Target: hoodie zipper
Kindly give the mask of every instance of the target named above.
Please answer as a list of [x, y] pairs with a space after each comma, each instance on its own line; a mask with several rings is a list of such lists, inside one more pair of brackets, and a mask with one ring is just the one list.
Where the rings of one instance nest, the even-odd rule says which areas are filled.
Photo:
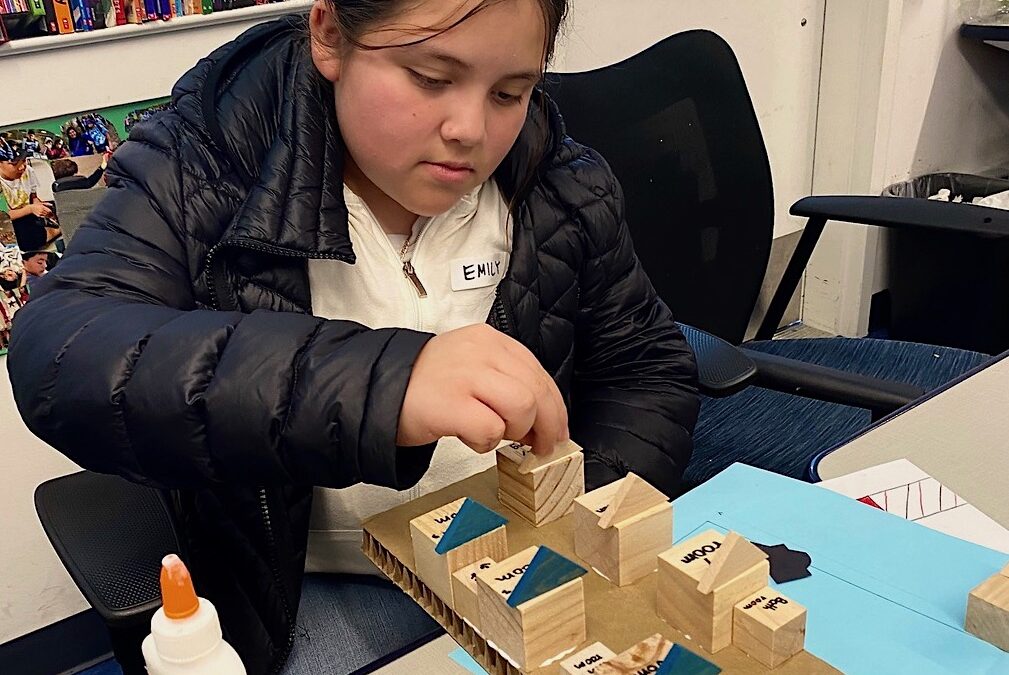
[[[222, 291], [226, 287], [227, 279], [222, 265], [215, 269], [215, 256], [222, 249], [228, 246], [269, 253], [280, 256], [302, 258], [336, 259], [348, 263], [353, 262], [351, 257], [334, 254], [308, 253], [295, 251], [257, 242], [237, 238], [223, 241], [211, 248], [206, 257], [206, 264], [210, 277], [209, 292], [212, 307], [223, 310], [238, 311], [237, 303], [227, 302], [227, 308], [219, 295], [217, 288], [220, 283]], [[278, 673], [292, 651], [296, 635], [296, 618], [292, 614], [277, 557], [276, 540], [272, 526], [272, 519], [265, 486], [257, 488], [261, 519], [263, 525], [268, 553], [268, 561], [272, 578], [280, 594], [282, 609], [289, 627], [286, 641], [279, 658], [275, 659], [271, 674]]]

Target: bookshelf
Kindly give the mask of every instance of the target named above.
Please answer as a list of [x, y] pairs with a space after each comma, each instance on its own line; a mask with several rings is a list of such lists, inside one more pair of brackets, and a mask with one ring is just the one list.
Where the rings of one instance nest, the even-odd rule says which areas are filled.
[[286, 14], [307, 12], [313, 0], [288, 0], [282, 2], [254, 6], [209, 14], [177, 17], [171, 20], [118, 26], [92, 31], [21, 39], [0, 45], [0, 72], [4, 73], [4, 100], [0, 107], [0, 128], [66, 114], [160, 98], [169, 95], [174, 82], [201, 58], [254, 25]]

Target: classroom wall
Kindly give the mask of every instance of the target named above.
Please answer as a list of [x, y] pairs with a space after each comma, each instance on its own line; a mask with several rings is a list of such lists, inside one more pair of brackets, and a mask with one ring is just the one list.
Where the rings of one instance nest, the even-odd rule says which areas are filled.
[[76, 471], [76, 465], [32, 435], [24, 425], [14, 405], [7, 369], [6, 356], [0, 356], [0, 436], [3, 440], [0, 453], [0, 534], [3, 540], [0, 550], [0, 644], [85, 610], [88, 606], [49, 544], [34, 510], [33, 495], [36, 486], [47, 479]]
[[[878, 194], [888, 184], [937, 171], [986, 172], [1009, 162], [1009, 52], [960, 38], [958, 3], [939, 0], [832, 0], [828, 1], [814, 183], [816, 193]], [[808, 324], [833, 333], [858, 336], [867, 331], [870, 295], [886, 287], [888, 272], [885, 232], [870, 228], [838, 224], [828, 226], [808, 269], [802, 319]]]

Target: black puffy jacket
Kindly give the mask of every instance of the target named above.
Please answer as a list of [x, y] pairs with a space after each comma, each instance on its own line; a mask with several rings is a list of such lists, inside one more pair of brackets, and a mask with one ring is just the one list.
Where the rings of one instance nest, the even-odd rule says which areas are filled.
[[[169, 490], [197, 591], [217, 604], [227, 636], [253, 674], [279, 670], [293, 645], [313, 486], [344, 487], [361, 481], [403, 490], [417, 482], [429, 464], [432, 449], [399, 451], [394, 443], [399, 412], [414, 359], [431, 336], [406, 329], [372, 330], [358, 324], [312, 317], [306, 258], [331, 258], [354, 262], [342, 193], [343, 155], [330, 87], [313, 68], [301, 23], [285, 20], [259, 26], [200, 62], [174, 87], [171, 109], [136, 127], [109, 165], [109, 190], [74, 237], [65, 260], [40, 282], [32, 300], [15, 317], [8, 365], [18, 407], [30, 430], [82, 466]], [[569, 406], [572, 437], [585, 447], [587, 482], [591, 488], [632, 470], [672, 495], [692, 449], [690, 436], [698, 410], [693, 356], [635, 257], [623, 216], [620, 187], [601, 157], [565, 136], [561, 119], [545, 96], [537, 96], [522, 134], [495, 176], [515, 214], [512, 259], [488, 321], [525, 344], [555, 379]]]

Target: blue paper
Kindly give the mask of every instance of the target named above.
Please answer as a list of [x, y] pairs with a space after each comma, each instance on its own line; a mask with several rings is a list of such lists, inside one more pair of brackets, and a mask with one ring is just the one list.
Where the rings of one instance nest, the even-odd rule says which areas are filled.
[[472, 656], [461, 647], [457, 647], [456, 649], [449, 653], [449, 657], [461, 666], [475, 675], [488, 675], [488, 673], [474, 660]]
[[1004, 566], [1008, 556], [943, 534], [818, 487], [738, 464], [675, 501], [674, 537], [678, 542], [706, 529], [734, 530], [747, 538], [765, 544], [783, 543], [812, 556], [811, 577], [781, 585], [783, 593], [807, 607], [806, 650], [846, 673], [905, 673], [923, 675], [934, 673], [1009, 673], [1009, 655], [963, 631], [968, 592]]

